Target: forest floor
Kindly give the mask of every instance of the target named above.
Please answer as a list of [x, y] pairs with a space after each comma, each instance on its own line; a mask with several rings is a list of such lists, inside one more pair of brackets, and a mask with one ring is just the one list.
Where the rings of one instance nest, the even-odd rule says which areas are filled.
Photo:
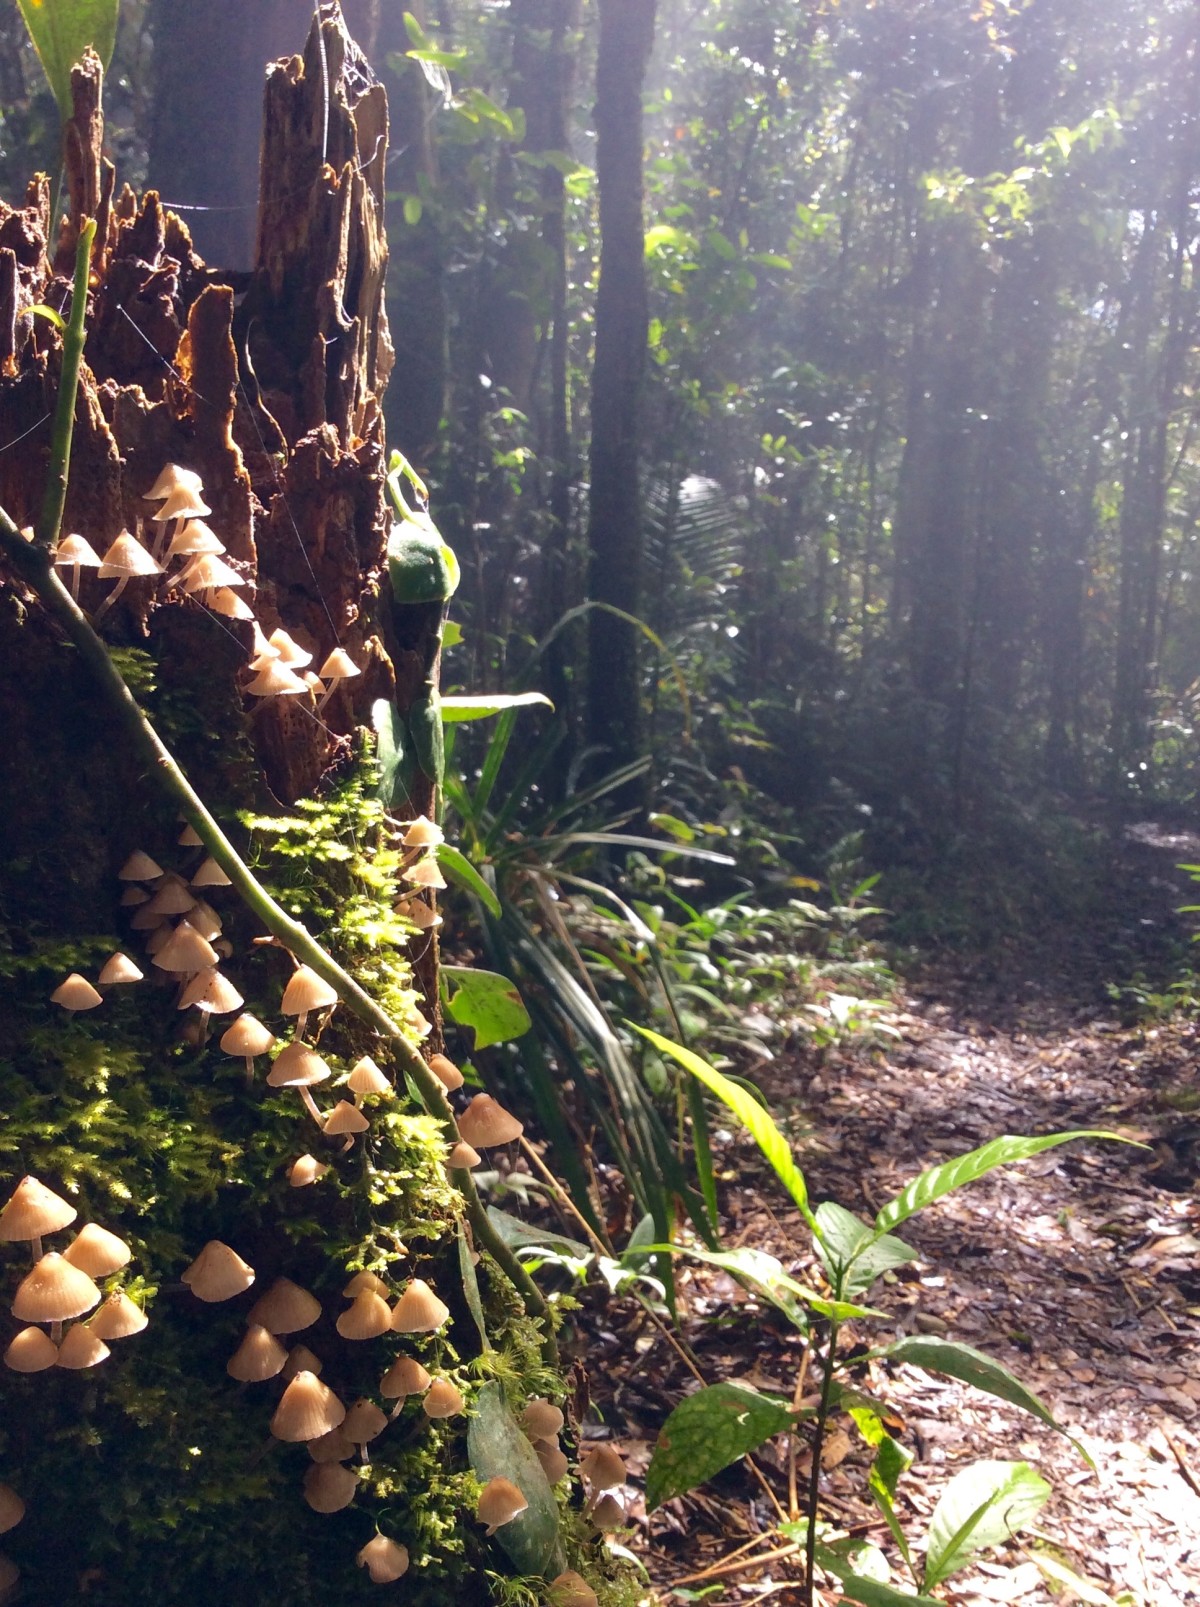
[[[931, 1207], [902, 1228], [922, 1259], [870, 1295], [889, 1317], [869, 1338], [924, 1332], [956, 1338], [1000, 1360], [1035, 1391], [1096, 1461], [1094, 1474], [1070, 1442], [1021, 1412], [949, 1379], [872, 1362], [862, 1384], [889, 1401], [914, 1464], [901, 1488], [901, 1515], [919, 1534], [948, 1476], [977, 1457], [1032, 1461], [1055, 1489], [1032, 1530], [953, 1579], [943, 1593], [956, 1607], [1083, 1602], [1120, 1607], [1200, 1605], [1200, 1119], [1200, 1027], [1183, 1011], [1151, 1024], [1126, 1025], [1104, 987], [1140, 972], [1165, 983], [1189, 935], [1173, 912], [1196, 892], [1175, 866], [1200, 859], [1200, 840], [1148, 825], [1126, 834], [1113, 864], [1111, 916], [1086, 933], [1044, 930], [1026, 945], [968, 963], [943, 955], [904, 980], [894, 1024], [902, 1036], [881, 1052], [823, 1058], [798, 1051], [748, 1069], [790, 1131], [814, 1200], [834, 1199], [868, 1217], [918, 1171], [998, 1135], [1088, 1127], [1115, 1129], [1147, 1146], [1073, 1143], [992, 1175]], [[635, 1496], [627, 1542], [648, 1569], [655, 1602], [799, 1603], [797, 1558], [774, 1528], [787, 1501], [786, 1450], [776, 1441], [757, 1454], [761, 1478], [742, 1463], [648, 1517]], [[604, 1421], [639, 1480], [666, 1412], [694, 1386], [685, 1358], [660, 1329], [614, 1302], [596, 1317], [586, 1361]], [[706, 1382], [737, 1378], [791, 1395], [802, 1348], [788, 1326], [721, 1271], [681, 1270], [682, 1333]], [[765, 1249], [806, 1280], [813, 1265], [801, 1224], [745, 1134], [718, 1134], [725, 1245]], [[848, 1530], [886, 1544], [886, 1529], [864, 1491], [869, 1456], [861, 1440], [841, 1432], [826, 1449], [822, 1510]]]

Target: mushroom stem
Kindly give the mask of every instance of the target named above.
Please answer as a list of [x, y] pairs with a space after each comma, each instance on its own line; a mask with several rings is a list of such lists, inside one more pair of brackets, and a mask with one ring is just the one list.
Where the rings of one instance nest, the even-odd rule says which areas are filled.
[[131, 577], [125, 574], [119, 580], [115, 588], [100, 604], [93, 617], [95, 622], [99, 622], [119, 598], [126, 587]]
[[42, 1236], [39, 1234], [32, 1237], [31, 1241], [31, 1260], [35, 1264], [43, 1257], [43, 1247]]
[[51, 1321], [50, 1328], [50, 1337], [53, 1343], [57, 1346], [61, 1341], [62, 1337], [63, 1323], [61, 1320]]
[[70, 566], [71, 570], [71, 595], [74, 600], [78, 602], [78, 594], [81, 570], [81, 563], [75, 562]]
[[310, 1088], [306, 1085], [300, 1085], [297, 1090], [309, 1113], [320, 1129], [324, 1128], [324, 1117], [313, 1097]]
[[338, 683], [332, 680], [326, 688], [316, 704], [316, 713], [320, 714], [330, 699]]
[[295, 1037], [296, 1041], [303, 1041], [308, 1015], [308, 1011], [303, 1011], [298, 1015], [295, 1033]]
[[254, 1056], [247, 1055], [245, 1058], [245, 1078], [247, 1088], [252, 1088], [254, 1080]]

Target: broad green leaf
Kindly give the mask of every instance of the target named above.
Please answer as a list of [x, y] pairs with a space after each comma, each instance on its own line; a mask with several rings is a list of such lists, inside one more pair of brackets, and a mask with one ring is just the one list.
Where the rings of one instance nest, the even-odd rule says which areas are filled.
[[519, 1487], [528, 1503], [526, 1510], [497, 1530], [494, 1541], [507, 1553], [519, 1574], [552, 1577], [565, 1567], [559, 1543], [559, 1512], [556, 1500], [531, 1444], [508, 1407], [501, 1385], [493, 1381], [485, 1384], [478, 1394], [468, 1430], [468, 1454], [472, 1469], [482, 1484], [495, 1477], [505, 1477]]
[[496, 893], [466, 856], [452, 844], [439, 844], [436, 852], [439, 865], [449, 879], [481, 902], [495, 918], [499, 918], [503, 910]]
[[445, 696], [440, 699], [441, 716], [445, 724], [477, 720], [495, 715], [510, 709], [539, 705], [553, 709], [554, 705], [548, 697], [538, 692], [527, 692], [518, 694], [489, 694], [470, 696]]
[[406, 807], [409, 799], [409, 771], [412, 761], [409, 751], [410, 743], [405, 722], [393, 703], [387, 699], [379, 699], [372, 704], [372, 721], [377, 739], [376, 758], [379, 770], [378, 797], [389, 810], [400, 811]]
[[865, 1607], [944, 1607], [933, 1598], [899, 1589], [885, 1582], [856, 1574], [848, 1563], [831, 1546], [818, 1543], [816, 1550], [816, 1559], [821, 1567], [838, 1578], [845, 1598], [860, 1603]]
[[733, 1384], [719, 1384], [699, 1389], [674, 1409], [660, 1431], [646, 1476], [646, 1511], [653, 1511], [667, 1501], [703, 1483], [713, 1475], [793, 1424], [790, 1410], [745, 1387]]
[[1049, 1410], [1019, 1379], [1000, 1363], [967, 1345], [931, 1336], [912, 1335], [871, 1353], [875, 1357], [905, 1362], [958, 1379], [1020, 1408], [1062, 1432]]
[[976, 1551], [1003, 1543], [1033, 1520], [1051, 1494], [1051, 1486], [1026, 1462], [982, 1461], [967, 1467], [954, 1477], [944, 1491], [929, 1522], [924, 1587], [929, 1590], [962, 1568]]
[[510, 979], [493, 972], [464, 967], [442, 966], [440, 975], [448, 991], [447, 1010], [455, 1023], [474, 1029], [476, 1050], [519, 1037], [530, 1029], [531, 1020], [517, 989]]
[[816, 1209], [816, 1247], [833, 1287], [841, 1294], [850, 1296], [864, 1292], [887, 1270], [917, 1259], [917, 1252], [892, 1235], [878, 1235], [872, 1227], [836, 1202], [827, 1201]]
[[88, 45], [95, 50], [105, 68], [110, 62], [115, 42], [119, 0], [18, 0], [19, 8], [64, 120], [72, 113], [71, 68], [81, 60]]
[[[808, 1324], [801, 1302], [814, 1303], [822, 1298], [808, 1290], [784, 1273], [781, 1262], [767, 1253], [747, 1246], [728, 1251], [709, 1251], [693, 1246], [650, 1243], [637, 1246], [639, 1257], [653, 1253], [672, 1253], [688, 1257], [727, 1271], [747, 1284], [764, 1299], [787, 1316], [800, 1331], [807, 1332]], [[623, 1254], [625, 1259], [633, 1247], [632, 1242]]]
[[975, 1181], [997, 1167], [1029, 1158], [1046, 1150], [1075, 1139], [1101, 1139], [1119, 1142], [1132, 1142], [1112, 1132], [1101, 1130], [1073, 1130], [1039, 1137], [1001, 1136], [957, 1158], [922, 1173], [879, 1212], [875, 1220], [875, 1229], [881, 1233], [890, 1230], [929, 1204], [955, 1189]]
[[810, 1226], [815, 1226], [814, 1216], [808, 1204], [807, 1187], [802, 1173], [795, 1163], [788, 1142], [767, 1111], [744, 1090], [691, 1051], [648, 1029], [638, 1026], [637, 1030], [663, 1054], [673, 1058], [715, 1094], [739, 1119], [754, 1139]]
[[526, 1224], [516, 1217], [490, 1205], [487, 1209], [488, 1217], [504, 1242], [513, 1248], [538, 1247], [557, 1249], [576, 1258], [585, 1258], [591, 1253], [587, 1245], [551, 1231]]

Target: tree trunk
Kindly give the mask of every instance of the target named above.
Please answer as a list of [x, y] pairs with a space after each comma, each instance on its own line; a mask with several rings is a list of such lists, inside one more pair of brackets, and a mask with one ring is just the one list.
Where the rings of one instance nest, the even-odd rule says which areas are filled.
[[[642, 85], [654, 35], [655, 0], [599, 0], [600, 27], [595, 115], [601, 239], [600, 272], [595, 317], [595, 355], [592, 381], [589, 522], [589, 599], [636, 617], [641, 604], [642, 520], [640, 489], [640, 402], [648, 329], [647, 295], [644, 268]], [[608, 764], [623, 764], [639, 756], [642, 719], [638, 629], [606, 609], [594, 608], [589, 615], [586, 726], [587, 743], [601, 749]]]

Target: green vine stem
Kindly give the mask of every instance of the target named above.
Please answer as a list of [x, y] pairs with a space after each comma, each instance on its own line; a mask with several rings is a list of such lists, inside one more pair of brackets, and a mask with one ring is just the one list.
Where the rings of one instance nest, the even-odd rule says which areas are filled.
[[[64, 343], [62, 377], [54, 423], [51, 478], [37, 541], [27, 542], [5, 510], [0, 507], [0, 546], [16, 571], [73, 643], [133, 746], [262, 924], [287, 950], [328, 982], [355, 1016], [389, 1041], [398, 1064], [417, 1086], [426, 1109], [441, 1122], [451, 1144], [459, 1139], [456, 1121], [441, 1084], [399, 1026], [308, 932], [273, 900], [235, 850], [136, 701], [103, 642], [54, 570], [52, 544], [61, 522], [83, 340], [88, 270], [94, 221], [81, 230], [76, 263], [74, 301]], [[556, 1365], [557, 1351], [548, 1304], [511, 1248], [503, 1241], [487, 1215], [469, 1171], [456, 1169], [452, 1175], [463, 1197], [476, 1240], [486, 1248], [519, 1293], [527, 1314], [542, 1324], [544, 1359]], [[61, 475], [61, 487], [55, 492], [54, 474]]]
[[805, 1564], [803, 1584], [803, 1601], [806, 1607], [813, 1607], [817, 1540], [817, 1521], [820, 1493], [821, 1458], [824, 1447], [825, 1434], [832, 1408], [835, 1379], [834, 1368], [840, 1325], [831, 1319], [823, 1373], [820, 1401], [814, 1428], [809, 1486], [808, 1528], [805, 1538]]
[[79, 375], [84, 348], [91, 251], [97, 222], [90, 218], [81, 228], [77, 249], [70, 315], [63, 334], [62, 366], [52, 433], [49, 471], [35, 537], [37, 547], [53, 552], [58, 540], [65, 504]]

